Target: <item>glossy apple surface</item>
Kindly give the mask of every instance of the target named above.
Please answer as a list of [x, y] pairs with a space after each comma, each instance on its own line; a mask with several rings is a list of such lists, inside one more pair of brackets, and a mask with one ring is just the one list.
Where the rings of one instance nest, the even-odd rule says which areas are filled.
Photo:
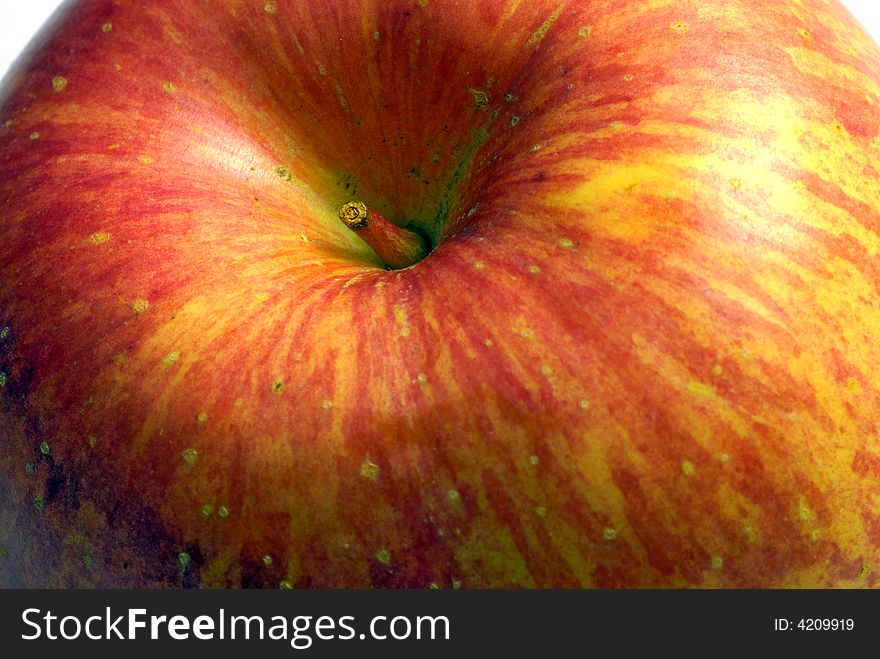
[[[839, 4], [815, 1], [551, 1], [115, 2], [96, 0], [68, 3], [3, 83], [0, 98], [0, 355], [3, 444], [0, 454], [0, 577], [4, 585], [442, 587], [873, 586], [880, 554], [880, 218], [879, 51]], [[336, 218], [341, 203], [359, 199], [396, 223], [412, 223], [436, 247], [424, 260], [394, 272]]]

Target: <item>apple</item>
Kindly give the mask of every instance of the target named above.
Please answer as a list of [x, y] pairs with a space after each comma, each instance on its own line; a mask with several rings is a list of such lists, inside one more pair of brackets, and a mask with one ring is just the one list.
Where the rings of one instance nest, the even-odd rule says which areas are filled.
[[535, 0], [529, 2], [412, 0], [254, 1], [136, 3], [91, 0], [66, 3], [3, 82], [0, 94], [0, 424], [0, 579], [5, 587], [876, 587], [880, 553], [880, 243], [880, 51], [838, 2]]

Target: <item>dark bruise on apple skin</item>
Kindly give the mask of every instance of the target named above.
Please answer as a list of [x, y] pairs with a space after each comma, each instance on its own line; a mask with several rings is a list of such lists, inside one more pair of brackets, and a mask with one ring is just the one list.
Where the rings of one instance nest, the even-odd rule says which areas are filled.
[[[873, 587], [880, 563], [880, 237], [880, 51], [838, 4], [814, 0], [721, 2], [338, 0], [331, 2], [91, 1], [68, 3], [2, 84], [0, 107], [0, 586], [294, 587]], [[392, 272], [336, 217], [340, 205], [354, 197], [393, 221], [411, 221], [437, 248], [412, 267]]]

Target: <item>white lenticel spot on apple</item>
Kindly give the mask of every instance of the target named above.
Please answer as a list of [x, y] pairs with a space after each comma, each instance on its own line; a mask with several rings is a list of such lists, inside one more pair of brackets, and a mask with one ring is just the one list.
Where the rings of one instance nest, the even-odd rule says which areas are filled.
[[604, 539], [608, 541], [614, 541], [617, 537], [617, 531], [612, 527], [604, 527], [602, 534]]

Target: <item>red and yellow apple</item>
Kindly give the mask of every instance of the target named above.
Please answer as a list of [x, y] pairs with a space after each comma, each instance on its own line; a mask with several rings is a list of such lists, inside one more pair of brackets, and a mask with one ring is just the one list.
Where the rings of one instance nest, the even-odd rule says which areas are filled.
[[[7, 586], [616, 587], [873, 586], [880, 555], [880, 51], [839, 3], [826, 1], [396, 0], [161, 2], [90, 0], [65, 4], [4, 81], [0, 95], [0, 546], [0, 581]], [[380, 257], [382, 236], [367, 242], [339, 221], [339, 208], [353, 200], [424, 240], [431, 252], [389, 269]]]

